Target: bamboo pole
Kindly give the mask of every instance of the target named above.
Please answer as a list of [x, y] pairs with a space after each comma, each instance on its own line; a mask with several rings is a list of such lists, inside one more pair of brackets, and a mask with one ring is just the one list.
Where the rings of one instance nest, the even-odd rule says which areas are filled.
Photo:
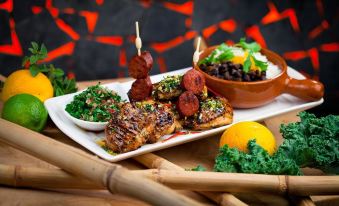
[[[135, 177], [147, 177], [176, 189], [180, 189], [202, 191], [226, 191], [238, 193], [244, 193], [248, 192], [255, 193], [270, 193], [284, 195], [286, 194], [298, 196], [313, 195], [334, 195], [339, 194], [339, 177], [335, 176], [287, 176], [269, 175], [251, 174], [229, 173], [206, 172], [178, 171], [162, 169], [149, 169], [147, 170], [137, 170], [127, 171]], [[0, 184], [15, 186], [27, 186], [49, 188], [77, 188], [100, 189], [104, 188], [103, 185], [93, 183], [86, 180], [69, 174], [59, 169], [51, 169], [35, 168], [6, 165], [0, 165]]]
[[45, 188], [54, 189], [105, 189], [102, 185], [91, 182], [86, 179], [75, 176], [65, 172], [60, 169], [50, 169], [34, 167], [24, 167], [16, 165], [8, 165], [0, 164], [0, 184], [15, 187]]
[[179, 171], [175, 171], [156, 169], [151, 169], [149, 170], [142, 170], [132, 171], [133, 173], [145, 176], [175, 189], [184, 189], [198, 191], [225, 191], [235, 193], [242, 193], [246, 192], [253, 193], [267, 193], [283, 195], [294, 195], [298, 196], [319, 195], [334, 195], [339, 194], [339, 176], [291, 176], [271, 175], [253, 174], [231, 173], [205, 172]]
[[88, 154], [78, 153], [73, 150], [68, 146], [62, 143], [49, 138], [43, 135], [17, 125], [0, 118], [0, 141], [8, 144], [23, 151], [57, 166], [71, 173], [88, 179], [107, 188], [112, 193], [119, 193], [134, 197], [155, 205], [199, 205], [201, 204], [175, 192], [166, 187], [141, 177], [136, 176], [128, 170], [116, 164], [104, 164], [96, 158]]
[[74, 206], [93, 206], [91, 205], [100, 206], [112, 206], [116, 205], [123, 206], [132, 206], [139, 205], [146, 206], [150, 204], [148, 204], [138, 200], [126, 197], [119, 195], [106, 196], [102, 197], [86, 195], [82, 194], [72, 194], [60, 192], [25, 189], [15, 189], [3, 187], [0, 187], [0, 205], [12, 206], [23, 205], [51, 205]]
[[[147, 153], [149, 154], [145, 154], [138, 156], [132, 158], [142, 164], [148, 168], [154, 169], [173, 170], [180, 171], [184, 171], [184, 169], [177, 165], [163, 158], [152, 153]], [[248, 205], [237, 198], [233, 195], [228, 193], [212, 192], [204, 192], [200, 191], [199, 193], [222, 206], [245, 206]]]

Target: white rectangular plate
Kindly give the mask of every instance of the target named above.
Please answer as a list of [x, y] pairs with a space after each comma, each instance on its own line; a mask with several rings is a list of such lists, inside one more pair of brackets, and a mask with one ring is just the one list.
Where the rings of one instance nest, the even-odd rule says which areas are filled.
[[[170, 135], [163, 136], [157, 143], [144, 145], [137, 150], [125, 153], [114, 155], [110, 155], [95, 142], [104, 138], [104, 132], [89, 132], [78, 127], [65, 116], [64, 110], [67, 103], [69, 103], [78, 92], [73, 94], [66, 95], [49, 99], [45, 101], [45, 105], [51, 118], [58, 128], [69, 137], [95, 154], [108, 161], [114, 162], [118, 161], [142, 154], [167, 148], [213, 135], [222, 132], [231, 125], [229, 125], [192, 134], [182, 135], [175, 138], [165, 141]], [[282, 94], [269, 104], [258, 108], [250, 109], [238, 109], [234, 110], [234, 123], [241, 121], [257, 121], [289, 112], [299, 110], [305, 110], [320, 105], [323, 101], [323, 99], [313, 102], [306, 102], [296, 97], [286, 94]], [[117, 92], [122, 98], [127, 100], [127, 93], [130, 88], [132, 81], [128, 82], [122, 83], [114, 83], [103, 85]], [[183, 69], [175, 71], [156, 75], [151, 77], [153, 83], [160, 81], [165, 76], [185, 73], [189, 69]], [[303, 75], [291, 68], [288, 68], [288, 74], [292, 77], [298, 79], [304, 79]]]

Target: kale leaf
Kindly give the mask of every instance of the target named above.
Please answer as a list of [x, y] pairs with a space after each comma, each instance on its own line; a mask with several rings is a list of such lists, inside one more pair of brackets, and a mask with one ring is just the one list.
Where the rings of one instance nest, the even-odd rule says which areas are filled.
[[299, 168], [295, 161], [286, 157], [283, 153], [278, 152], [271, 156], [262, 147], [258, 145], [254, 139], [248, 142], [248, 153], [246, 153], [234, 148], [230, 148], [226, 145], [221, 148], [219, 153], [215, 161], [214, 170], [218, 172], [234, 172], [243, 173], [266, 174], [274, 174], [278, 175], [282, 174], [295, 175], [301, 175], [302, 173]]
[[295, 159], [297, 163], [300, 167], [311, 167], [320, 169], [327, 173], [332, 173], [339, 174], [339, 116], [331, 115], [324, 117], [318, 118], [314, 115], [306, 112], [301, 112], [299, 115], [301, 120], [300, 122], [292, 123], [285, 125], [281, 125], [280, 131], [285, 139], [279, 150], [291, 158]]

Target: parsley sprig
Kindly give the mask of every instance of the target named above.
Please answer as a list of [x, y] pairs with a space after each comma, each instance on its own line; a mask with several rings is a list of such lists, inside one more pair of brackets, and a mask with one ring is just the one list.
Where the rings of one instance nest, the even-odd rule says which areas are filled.
[[266, 71], [268, 66], [268, 63], [259, 60], [254, 57], [254, 53], [259, 52], [261, 49], [261, 47], [257, 42], [247, 43], [245, 38], [241, 38], [239, 42], [234, 46], [238, 46], [243, 48], [243, 49], [248, 51], [248, 55], [244, 63], [243, 67], [243, 71], [246, 73], [248, 73], [249, 72], [252, 65], [252, 61], [253, 61], [256, 67], [259, 68], [260, 72]]
[[32, 47], [28, 49], [32, 55], [26, 56], [23, 59], [22, 66], [28, 69], [33, 77], [34, 77], [40, 73], [44, 73], [48, 77], [52, 84], [54, 89], [54, 96], [60, 96], [66, 94], [72, 93], [77, 91], [76, 82], [74, 78], [71, 79], [66, 76], [63, 70], [59, 68], [55, 68], [53, 64], [46, 65], [39, 63], [47, 57], [47, 49], [44, 44], [39, 45], [35, 42], [31, 42]]

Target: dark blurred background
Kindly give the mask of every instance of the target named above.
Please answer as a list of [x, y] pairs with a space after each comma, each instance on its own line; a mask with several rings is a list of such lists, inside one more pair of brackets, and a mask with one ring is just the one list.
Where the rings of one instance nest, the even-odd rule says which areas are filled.
[[104, 79], [127, 76], [127, 67], [128, 59], [136, 52], [134, 44], [135, 32], [134, 22], [139, 21], [143, 43], [143, 49], [151, 50], [154, 60], [154, 66], [152, 74], [183, 68], [191, 65], [194, 38], [200, 34], [209, 46], [223, 42], [237, 42], [241, 36], [258, 42], [263, 46], [275, 51], [284, 57], [290, 66], [298, 70], [308, 77], [322, 81], [326, 88], [325, 104], [312, 110], [318, 114], [339, 113], [338, 105], [339, 99], [339, 50], [338, 31], [339, 13], [338, 0], [284, 0], [262, 0], [258, 1], [246, 0], [215, 0], [211, 1], [203, 0], [173, 0], [169, 1], [143, 0], [0, 0], [0, 73], [6, 76], [20, 67], [22, 57], [26, 54], [32, 40], [46, 45], [49, 51], [48, 61], [76, 76], [77, 80]]

